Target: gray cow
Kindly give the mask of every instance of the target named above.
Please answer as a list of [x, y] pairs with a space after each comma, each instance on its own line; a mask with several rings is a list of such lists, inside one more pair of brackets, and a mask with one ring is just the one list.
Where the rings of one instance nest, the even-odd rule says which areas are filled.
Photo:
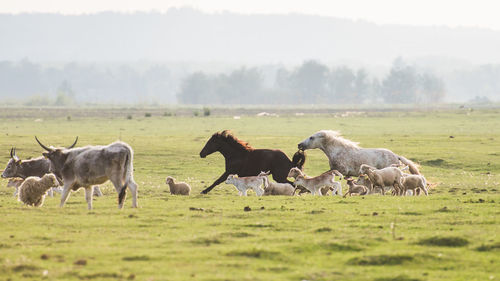
[[[42, 177], [46, 174], [50, 172], [51, 161], [47, 159], [42, 156], [32, 159], [26, 160], [22, 160], [17, 156], [15, 148], [11, 148], [10, 154], [10, 158], [1, 176], [3, 178], [22, 178], [23, 180], [31, 176]], [[102, 193], [97, 185], [94, 188], [94, 195], [98, 196], [102, 196]], [[53, 197], [53, 190], [59, 190], [54, 188], [49, 191], [49, 195]], [[58, 177], [59, 184], [62, 185], [60, 177]]]
[[[85, 197], [88, 205], [88, 209], [92, 209], [92, 195], [93, 185], [103, 183], [110, 179], [118, 194], [118, 206], [121, 210], [126, 194], [126, 188], [128, 187], [132, 194], [132, 207], [137, 207], [137, 185], [133, 178], [133, 150], [128, 144], [119, 141], [105, 146], [88, 146], [77, 148], [60, 148], [48, 147], [42, 144], [35, 135], [35, 138], [39, 145], [46, 150], [43, 154], [51, 163], [51, 171], [63, 178], [64, 186], [61, 198], [60, 207], [63, 207], [69, 195], [70, 190], [76, 190], [82, 187], [85, 188]], [[74, 144], [71, 147], [75, 145], [79, 137], [77, 137]]]

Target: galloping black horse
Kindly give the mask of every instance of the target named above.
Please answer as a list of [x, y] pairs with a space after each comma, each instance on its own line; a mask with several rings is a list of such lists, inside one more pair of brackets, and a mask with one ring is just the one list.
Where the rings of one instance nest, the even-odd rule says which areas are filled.
[[200, 193], [205, 194], [211, 191], [214, 187], [226, 180], [230, 174], [236, 174], [239, 176], [253, 176], [257, 175], [262, 171], [270, 171], [273, 177], [276, 182], [284, 183], [289, 182], [287, 176], [291, 168], [296, 167], [302, 170], [305, 160], [305, 156], [304, 152], [300, 150], [295, 153], [292, 162], [281, 150], [263, 149], [254, 149], [245, 142], [238, 139], [228, 130], [213, 134], [200, 153], [200, 157], [204, 158], [208, 155], [218, 151], [225, 157], [225, 172], [210, 186]]

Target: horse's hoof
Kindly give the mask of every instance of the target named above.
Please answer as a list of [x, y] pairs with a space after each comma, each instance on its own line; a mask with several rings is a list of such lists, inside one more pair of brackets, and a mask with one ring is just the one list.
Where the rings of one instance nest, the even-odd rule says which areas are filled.
[[208, 194], [208, 191], [207, 191], [203, 190], [205, 191], [200, 192], [200, 194]]

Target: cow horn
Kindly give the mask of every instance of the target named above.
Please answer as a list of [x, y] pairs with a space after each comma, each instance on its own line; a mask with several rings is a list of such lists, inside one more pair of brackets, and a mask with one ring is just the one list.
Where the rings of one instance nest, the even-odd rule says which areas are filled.
[[43, 148], [48, 151], [52, 151], [52, 149], [44, 145], [40, 142], [36, 136], [35, 137], [35, 138], [39, 145]]
[[13, 158], [13, 152], [14, 148], [12, 146], [10, 153], [10, 157]]
[[69, 149], [73, 148], [76, 144], [78, 140], [78, 136], [77, 136], [73, 144], [66, 148]]

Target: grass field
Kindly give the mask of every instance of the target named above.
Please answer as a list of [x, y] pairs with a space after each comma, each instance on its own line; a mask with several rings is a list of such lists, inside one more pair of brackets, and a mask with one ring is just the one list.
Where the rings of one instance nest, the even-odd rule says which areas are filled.
[[[332, 114], [270, 117], [242, 116], [239, 120], [229, 116], [192, 117], [134, 116], [131, 120], [124, 115], [63, 118], [39, 117], [34, 111], [21, 118], [16, 114], [0, 114], [0, 162], [3, 168], [8, 159], [11, 146], [16, 146], [20, 158], [37, 157], [42, 152], [32, 136], [37, 135], [44, 143], [56, 146], [71, 144], [78, 134], [79, 145], [104, 144], [120, 139], [130, 144], [135, 150], [134, 175], [139, 187], [139, 209], [131, 209], [129, 197], [123, 210], [117, 210], [117, 196], [109, 183], [103, 185], [104, 196], [94, 200], [94, 211], [87, 211], [82, 189], [72, 194], [64, 208], [58, 208], [59, 197], [47, 198], [42, 208], [24, 207], [12, 197], [12, 190], [5, 188], [7, 181], [0, 179], [0, 280], [351, 280], [498, 280], [500, 276], [500, 174], [500, 109], [469, 111], [395, 112], [370, 112], [341, 118]], [[421, 164], [421, 170], [430, 182], [438, 184], [427, 197], [358, 196], [349, 198], [300, 196], [292, 197], [238, 197], [234, 187], [223, 184], [217, 187], [208, 195], [199, 195], [200, 191], [214, 181], [224, 170], [223, 157], [217, 153], [202, 159], [197, 155], [211, 134], [222, 129], [232, 129], [237, 136], [257, 148], [279, 148], [291, 157], [300, 141], [320, 129], [335, 129], [364, 147], [386, 147]], [[306, 174], [316, 175], [328, 169], [327, 157], [319, 150], [307, 151]], [[171, 196], [164, 181], [167, 174], [192, 185], [194, 191], [190, 197]], [[252, 211], [244, 212], [244, 206], [249, 206]]]

